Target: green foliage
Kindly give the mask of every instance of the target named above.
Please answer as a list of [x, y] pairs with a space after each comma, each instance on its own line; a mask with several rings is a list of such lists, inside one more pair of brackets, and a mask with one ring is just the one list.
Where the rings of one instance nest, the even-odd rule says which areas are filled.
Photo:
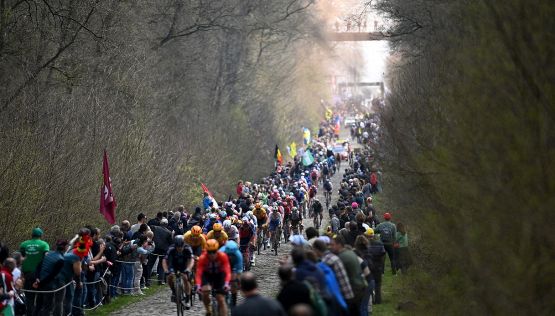
[[401, 58], [401, 64], [391, 66], [390, 95], [384, 113], [386, 166], [393, 188], [389, 195], [393, 202], [397, 201], [402, 219], [410, 219], [413, 234], [422, 236], [417, 254], [419, 274], [412, 284], [413, 294], [421, 303], [422, 313], [459, 314], [525, 314], [546, 315], [555, 312], [550, 282], [555, 276], [554, 256], [555, 240], [549, 230], [553, 223], [552, 210], [555, 206], [555, 176], [554, 87], [555, 70], [549, 63], [555, 49], [552, 32], [554, 4], [517, 0], [498, 2], [484, 0], [468, 2], [439, 1], [433, 4], [425, 1], [380, 1], [379, 7], [387, 13], [395, 23], [392, 31], [400, 33], [417, 24], [419, 29], [394, 39], [393, 46]]

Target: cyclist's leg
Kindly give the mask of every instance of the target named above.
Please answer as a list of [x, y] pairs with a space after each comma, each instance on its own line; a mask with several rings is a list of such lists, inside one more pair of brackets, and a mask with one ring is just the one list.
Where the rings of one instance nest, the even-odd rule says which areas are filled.
[[185, 273], [182, 274], [184, 292], [185, 294], [185, 300], [187, 304], [190, 300], [191, 286], [191, 284], [189, 280], [189, 276]]
[[216, 299], [218, 303], [219, 312], [218, 315], [227, 315], [227, 304], [225, 298], [226, 292], [224, 289], [224, 278], [225, 278], [223, 273], [221, 273], [214, 275], [214, 276], [211, 280], [211, 284], [216, 294]]
[[227, 304], [225, 298], [225, 294], [221, 294], [219, 293], [217, 294], [216, 295], [216, 299], [218, 303], [219, 312], [218, 315], [227, 315]]
[[167, 282], [171, 290], [173, 295], [175, 295], [175, 274], [172, 273], [168, 275]]
[[202, 299], [207, 313], [211, 313], [211, 305], [210, 307], [211, 299], [211, 292], [212, 288], [206, 275], [202, 275], [202, 288], [201, 286], [202, 293]]

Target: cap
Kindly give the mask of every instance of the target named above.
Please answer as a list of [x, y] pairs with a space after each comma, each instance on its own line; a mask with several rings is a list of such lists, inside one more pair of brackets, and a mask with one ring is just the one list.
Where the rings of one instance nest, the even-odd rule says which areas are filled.
[[373, 236], [374, 236], [374, 230], [372, 228], [368, 228], [365, 232], [365, 235], [370, 237]]
[[41, 237], [43, 234], [43, 230], [41, 228], [37, 227], [35, 227], [34, 229], [33, 227], [32, 233], [32, 237]]
[[164, 219], [161, 219], [160, 223], [163, 225], [167, 225], [168, 223], [168, 222], [167, 218], [162, 218]]

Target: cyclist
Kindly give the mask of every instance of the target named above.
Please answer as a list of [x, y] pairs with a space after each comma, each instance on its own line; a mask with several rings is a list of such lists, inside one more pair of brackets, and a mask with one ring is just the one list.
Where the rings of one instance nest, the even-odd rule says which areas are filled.
[[218, 315], [227, 315], [227, 306], [225, 300], [225, 295], [230, 288], [229, 284], [231, 279], [231, 271], [228, 257], [225, 253], [218, 251], [219, 245], [217, 241], [213, 239], [207, 240], [207, 251], [202, 254], [197, 264], [195, 280], [197, 291], [202, 294], [207, 316], [212, 315], [211, 297], [212, 291], [214, 291], [219, 308]]
[[[292, 210], [290, 219], [291, 225], [291, 234], [297, 233], [298, 234], [302, 234], [303, 228], [302, 221], [303, 219], [302, 214], [298, 209], [297, 207], [293, 207]], [[297, 228], [297, 231], [295, 231], [295, 228]]]
[[223, 223], [224, 232], [227, 234], [228, 238], [228, 240], [232, 240], [236, 242], [237, 244], [239, 241], [239, 234], [237, 226], [233, 225], [231, 220], [225, 220]]
[[191, 285], [189, 281], [194, 263], [192, 250], [190, 246], [186, 244], [182, 235], [177, 235], [175, 239], [173, 247], [170, 247], [162, 262], [162, 265], [165, 273], [169, 275], [167, 281], [172, 291], [171, 300], [174, 303], [176, 299], [175, 290], [175, 272], [181, 272], [182, 282], [185, 294], [185, 306], [187, 310], [191, 307], [190, 303]]
[[[315, 198], [316, 198], [317, 192], [317, 187], [314, 185], [312, 185], [309, 189], [308, 193], [309, 199], [309, 203], [308, 207], [312, 210], [312, 204]], [[311, 213], [310, 215], [312, 215]]]
[[278, 238], [278, 240], [281, 236], [277, 235], [282, 222], [282, 216], [279, 211], [277, 206], [273, 208], [269, 208], [271, 209], [271, 213], [269, 217], [269, 228], [270, 240], [275, 240], [272, 238]]
[[198, 257], [199, 256], [200, 256], [203, 250], [206, 249], [206, 240], [204, 235], [202, 235], [202, 229], [200, 226], [196, 225], [192, 227], [190, 231], [186, 232], [184, 236], [184, 240], [192, 249], [194, 255]]
[[229, 240], [224, 246], [220, 248], [220, 251], [225, 253], [228, 257], [230, 263], [232, 275], [231, 276], [231, 306], [235, 306], [237, 301], [237, 295], [240, 275], [243, 271], [243, 261], [242, 254], [237, 243], [233, 240]]
[[331, 196], [333, 189], [333, 187], [331, 181], [327, 178], [325, 178], [323, 186], [324, 187], [326, 199], [326, 204], [328, 208], [330, 201], [331, 203]]
[[254, 265], [254, 254], [251, 250], [255, 248], [254, 247], [256, 240], [256, 230], [253, 224], [249, 223], [249, 219], [247, 217], [243, 217], [241, 225], [239, 228], [240, 249], [242, 253], [247, 253], [249, 257], [244, 259], [247, 260], [250, 258], [250, 262], [253, 267]]
[[206, 235], [207, 240], [214, 239], [218, 241], [219, 245], [220, 245], [224, 246], [228, 239], [228, 237], [225, 231], [223, 231], [223, 225], [219, 223], [215, 223], [212, 230]]
[[314, 217], [315, 224], [317, 222], [316, 228], [319, 228], [321, 222], [323, 217], [323, 207], [319, 200], [316, 198], [314, 198], [313, 201], [311, 209], [311, 212]]
[[[263, 239], [266, 239], [264, 229], [267, 225], [268, 218], [267, 214], [266, 209], [269, 206], [262, 207], [261, 203], [257, 203], [253, 212], [253, 214], [256, 218], [257, 226], [257, 237], [262, 229], [262, 233]], [[265, 240], [262, 241], [265, 242]]]

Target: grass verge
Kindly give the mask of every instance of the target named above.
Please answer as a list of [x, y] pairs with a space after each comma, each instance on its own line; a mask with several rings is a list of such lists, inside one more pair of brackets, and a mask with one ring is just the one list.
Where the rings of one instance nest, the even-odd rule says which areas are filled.
[[153, 295], [160, 290], [164, 289], [167, 285], [158, 285], [154, 284], [146, 290], [142, 290], [145, 295], [134, 296], [130, 295], [119, 296], [111, 301], [110, 304], [103, 305], [95, 310], [93, 311], [87, 311], [86, 315], [95, 316], [106, 316], [115, 311], [122, 309], [127, 306], [142, 300], [149, 296]]

